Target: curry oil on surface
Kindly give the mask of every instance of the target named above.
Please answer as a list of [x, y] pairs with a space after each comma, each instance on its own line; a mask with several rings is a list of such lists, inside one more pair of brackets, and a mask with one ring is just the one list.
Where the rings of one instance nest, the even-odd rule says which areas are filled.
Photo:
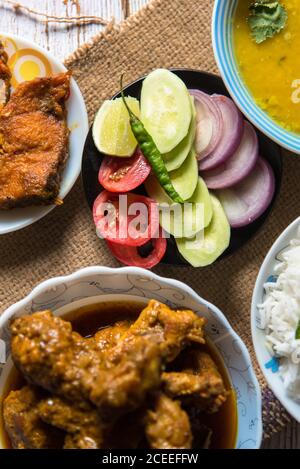
[[[133, 322], [138, 316], [145, 305], [138, 302], [130, 302], [120, 301], [118, 302], [104, 302], [98, 305], [93, 305], [81, 307], [65, 315], [63, 318], [72, 322], [73, 330], [85, 337], [89, 337], [95, 334], [98, 330], [113, 325], [116, 321], [128, 320]], [[211, 448], [234, 448], [236, 443], [237, 429], [237, 412], [236, 397], [231, 385], [229, 375], [221, 357], [214, 346], [207, 340], [207, 344], [200, 347], [211, 355], [218, 367], [228, 391], [228, 397], [218, 413], [209, 415], [201, 413], [199, 416], [199, 420], [213, 431], [211, 443]], [[11, 390], [20, 389], [26, 381], [14, 367], [10, 374], [4, 390], [3, 397], [1, 395], [0, 440], [4, 448], [10, 448], [11, 446], [9, 439], [5, 431], [2, 415], [2, 402]]]

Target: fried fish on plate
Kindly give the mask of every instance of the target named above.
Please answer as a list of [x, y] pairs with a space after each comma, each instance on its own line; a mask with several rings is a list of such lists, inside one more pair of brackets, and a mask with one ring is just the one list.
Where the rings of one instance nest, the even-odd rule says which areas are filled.
[[8, 58], [8, 57], [0, 40], [0, 110], [2, 109], [3, 105], [5, 105], [9, 97], [10, 91], [10, 85], [11, 73], [7, 64]]
[[47, 205], [55, 203], [59, 193], [61, 173], [64, 167], [68, 154], [68, 143], [69, 131], [67, 125], [65, 103], [70, 93], [70, 72], [44, 78], [39, 78], [20, 84], [10, 98], [6, 105], [0, 109], [0, 206], [2, 210], [31, 205]]

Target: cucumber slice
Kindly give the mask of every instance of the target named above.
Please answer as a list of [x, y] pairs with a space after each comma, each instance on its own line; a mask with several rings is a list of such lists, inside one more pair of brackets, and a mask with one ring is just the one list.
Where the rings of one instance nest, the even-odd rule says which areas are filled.
[[207, 227], [210, 223], [212, 219], [213, 213], [213, 207], [211, 197], [207, 187], [204, 180], [199, 176], [197, 185], [195, 191], [192, 196], [188, 201], [189, 202], [195, 204], [202, 204], [204, 208], [204, 214], [203, 212], [204, 218], [202, 224], [202, 226], [198, 227], [196, 225], [194, 234], [189, 235], [185, 235], [186, 237], [190, 237], [202, 230], [202, 229]]
[[192, 148], [183, 164], [177, 169], [169, 173], [172, 182], [175, 189], [184, 201], [188, 200], [193, 194], [196, 188], [198, 181], [198, 165], [194, 148]]
[[162, 155], [165, 162], [166, 167], [168, 171], [172, 171], [179, 168], [183, 163], [187, 157], [194, 143], [196, 135], [196, 112], [194, 104], [194, 100], [191, 96], [192, 118], [188, 133], [186, 137], [177, 145], [175, 149], [168, 153]]
[[222, 206], [218, 199], [213, 195], [211, 194], [213, 210], [213, 216], [210, 225], [206, 228], [201, 236], [198, 235], [191, 239], [184, 238], [176, 239], [178, 249], [182, 256], [194, 267], [202, 267], [210, 265], [226, 250], [229, 245], [230, 239], [230, 226]]
[[145, 188], [148, 195], [157, 202], [160, 206], [165, 204], [172, 205], [174, 204], [173, 200], [169, 197], [160, 184], [158, 180], [155, 175], [150, 175], [146, 180], [144, 183]]
[[152, 137], [158, 148], [161, 153], [167, 153], [174, 149], [184, 138], [187, 135], [191, 121], [192, 113], [190, 102], [190, 96], [187, 88], [183, 81], [175, 74], [165, 69], [157, 69], [149, 74], [144, 80], [141, 93], [141, 119], [146, 129]]
[[147, 192], [150, 197], [158, 202], [160, 210], [160, 223], [164, 230], [176, 237], [192, 237], [209, 225], [212, 218], [212, 204], [209, 192], [203, 179], [199, 178], [196, 189], [191, 198], [187, 201], [190, 205], [175, 204], [168, 196], [162, 188], [155, 176], [150, 176], [145, 183], [145, 187]]

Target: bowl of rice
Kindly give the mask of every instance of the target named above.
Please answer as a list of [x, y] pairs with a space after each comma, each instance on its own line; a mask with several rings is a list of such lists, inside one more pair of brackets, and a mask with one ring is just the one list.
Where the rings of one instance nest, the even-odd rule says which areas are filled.
[[258, 275], [252, 299], [251, 324], [254, 347], [259, 364], [269, 386], [284, 407], [300, 423], [300, 217], [289, 225], [276, 241], [267, 255]]

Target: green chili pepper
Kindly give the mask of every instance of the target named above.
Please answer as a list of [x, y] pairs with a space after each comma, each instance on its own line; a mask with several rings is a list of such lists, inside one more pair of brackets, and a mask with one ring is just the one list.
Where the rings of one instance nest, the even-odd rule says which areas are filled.
[[121, 77], [121, 95], [125, 106], [129, 114], [131, 129], [136, 139], [143, 154], [150, 164], [160, 184], [173, 201], [177, 203], [184, 203], [183, 199], [180, 196], [175, 189], [165, 165], [163, 158], [151, 136], [147, 131], [141, 121], [131, 110], [128, 105], [124, 96], [123, 85], [123, 74]]
[[299, 321], [295, 334], [295, 339], [298, 340], [300, 339], [300, 321]]

